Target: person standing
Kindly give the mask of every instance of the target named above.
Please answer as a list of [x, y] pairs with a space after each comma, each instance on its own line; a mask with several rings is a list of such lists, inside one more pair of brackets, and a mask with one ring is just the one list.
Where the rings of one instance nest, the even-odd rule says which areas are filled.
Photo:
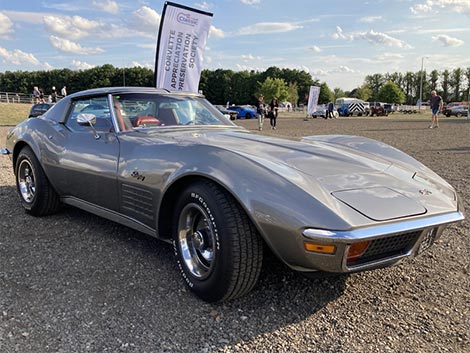
[[34, 86], [33, 91], [33, 95], [34, 101], [36, 104], [40, 102], [40, 94], [38, 86]]
[[57, 91], [55, 86], [52, 86], [51, 101], [52, 103], [56, 103], [57, 101]]
[[334, 113], [334, 107], [333, 102], [330, 101], [327, 105], [326, 115], [326, 119], [330, 118], [331, 119], [335, 118]]
[[442, 111], [443, 105], [443, 101], [441, 96], [437, 95], [436, 91], [434, 89], [431, 93], [431, 97], [430, 104], [432, 112], [432, 122], [429, 128], [439, 128], [438, 117], [439, 113]]
[[275, 130], [276, 130], [276, 123], [278, 115], [278, 106], [279, 108], [278, 99], [275, 97], [272, 98], [270, 105], [270, 111], [268, 115], [270, 119], [270, 124], [272, 129]]
[[262, 131], [263, 124], [265, 116], [265, 106], [264, 99], [263, 95], [259, 95], [258, 100], [256, 105], [257, 109], [258, 119], [258, 127], [259, 131]]
[[61, 90], [61, 95], [62, 97], [66, 97], [67, 95], [66, 86], [64, 85]]

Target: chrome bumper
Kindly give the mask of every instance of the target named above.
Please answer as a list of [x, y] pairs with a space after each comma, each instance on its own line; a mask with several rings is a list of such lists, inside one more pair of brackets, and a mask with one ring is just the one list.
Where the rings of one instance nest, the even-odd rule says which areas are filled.
[[[310, 253], [306, 253], [310, 263], [318, 270], [322, 271], [343, 273], [354, 272], [389, 266], [398, 263], [405, 257], [414, 256], [423, 250], [425, 244], [427, 249], [433, 242], [439, 238], [447, 225], [464, 220], [465, 217], [463, 213], [458, 211], [452, 213], [377, 226], [356, 229], [345, 231], [306, 229], [303, 232], [304, 240], [322, 244], [331, 244], [336, 246], [336, 251], [333, 255], [326, 254]], [[371, 261], [354, 265], [347, 263], [347, 255], [351, 245], [358, 242], [378, 240], [412, 232], [418, 232], [417, 238], [407, 250], [393, 255], [375, 259]], [[309, 271], [305, 267], [304, 269], [296, 268], [301, 271]], [[432, 239], [428, 238], [432, 235]]]

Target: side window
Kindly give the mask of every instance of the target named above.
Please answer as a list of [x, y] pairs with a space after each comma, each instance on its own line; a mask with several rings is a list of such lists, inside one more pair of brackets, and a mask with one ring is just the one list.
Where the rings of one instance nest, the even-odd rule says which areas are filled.
[[69, 114], [66, 120], [65, 124], [71, 131], [78, 132], [87, 132], [91, 130], [90, 126], [82, 126], [77, 123], [77, 117], [81, 114], [85, 113], [94, 115], [96, 118], [95, 129], [100, 132], [110, 132], [114, 131], [108, 103], [106, 95], [102, 97], [96, 97], [76, 100], [72, 102], [72, 106]]

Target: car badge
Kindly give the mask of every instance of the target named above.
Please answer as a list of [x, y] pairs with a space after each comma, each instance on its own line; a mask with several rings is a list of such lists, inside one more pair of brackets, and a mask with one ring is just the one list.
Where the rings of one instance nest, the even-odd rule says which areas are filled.
[[432, 193], [432, 192], [426, 189], [421, 189], [423, 190], [419, 190], [419, 193], [422, 195], [431, 195]]

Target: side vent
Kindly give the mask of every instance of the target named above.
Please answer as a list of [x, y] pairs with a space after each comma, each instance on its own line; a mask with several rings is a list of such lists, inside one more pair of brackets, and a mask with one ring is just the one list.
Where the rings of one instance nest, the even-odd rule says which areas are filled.
[[128, 214], [132, 214], [136, 215], [140, 219], [144, 218], [146, 219], [153, 220], [155, 216], [155, 211], [153, 208], [153, 200], [152, 193], [147, 190], [141, 188], [126, 184], [122, 184], [122, 190], [121, 188], [122, 196], [122, 207], [123, 211]]

